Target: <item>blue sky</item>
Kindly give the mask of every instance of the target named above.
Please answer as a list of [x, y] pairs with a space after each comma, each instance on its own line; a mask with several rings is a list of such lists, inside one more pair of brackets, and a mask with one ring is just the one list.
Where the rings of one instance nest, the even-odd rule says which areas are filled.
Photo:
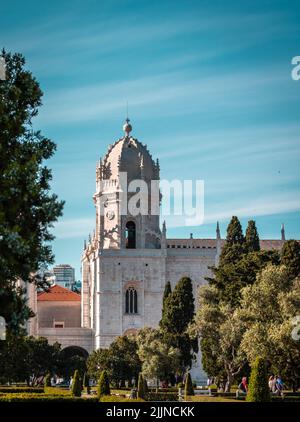
[[300, 1], [211, 1], [128, 0], [94, 1], [13, 1], [1, 3], [0, 46], [25, 54], [28, 67], [39, 81], [44, 92], [43, 105], [34, 125], [58, 144], [57, 154], [47, 163], [53, 170], [53, 189], [66, 203], [63, 217], [55, 228], [56, 239], [53, 245], [57, 263], [69, 263], [75, 267], [78, 279], [83, 240], [94, 227], [94, 209], [92, 198], [95, 187], [95, 167], [97, 159], [105, 154], [108, 145], [121, 136], [127, 101], [133, 126], [132, 134], [148, 146], [153, 156], [160, 159], [161, 177], [165, 179], [205, 179], [205, 224], [198, 227], [169, 226], [168, 237], [187, 237], [191, 231], [195, 237], [215, 237], [215, 221], [219, 220], [223, 237], [231, 215], [238, 215], [245, 226], [249, 218], [255, 218], [262, 238], [279, 238], [281, 222], [285, 222], [287, 238], [300, 238], [300, 169], [300, 82], [291, 79], [291, 58], [300, 54]]

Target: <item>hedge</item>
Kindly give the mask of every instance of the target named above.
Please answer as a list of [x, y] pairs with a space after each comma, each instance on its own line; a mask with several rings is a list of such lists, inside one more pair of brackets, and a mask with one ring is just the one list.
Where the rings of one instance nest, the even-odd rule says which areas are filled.
[[6, 394], [10, 393], [14, 394], [19, 393], [36, 393], [34, 394], [40, 393], [44, 393], [44, 388], [42, 387], [12, 387], [6, 386], [8, 387], [0, 387], [0, 393], [6, 393]]
[[178, 401], [178, 393], [172, 392], [148, 392], [146, 397], [147, 401]]
[[0, 402], [41, 402], [41, 401], [45, 402], [49, 401], [54, 402], [70, 402], [79, 401], [98, 402], [98, 399], [96, 397], [92, 398], [82, 398], [70, 396], [47, 395], [35, 394], [9, 394], [1, 396], [0, 397]]
[[50, 395], [67, 396], [71, 396], [72, 394], [70, 390], [69, 389], [65, 389], [57, 387], [45, 387], [45, 394]]
[[146, 401], [140, 398], [136, 399], [132, 399], [119, 396], [109, 395], [103, 395], [105, 396], [101, 396], [100, 402], [142, 402]]

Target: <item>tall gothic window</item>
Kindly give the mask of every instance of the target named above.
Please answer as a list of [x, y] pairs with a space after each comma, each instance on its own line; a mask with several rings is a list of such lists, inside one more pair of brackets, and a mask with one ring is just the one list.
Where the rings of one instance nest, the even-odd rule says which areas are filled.
[[137, 314], [138, 310], [137, 296], [137, 292], [133, 287], [129, 287], [126, 291], [125, 296], [125, 312], [128, 314]]
[[135, 249], [136, 247], [136, 226], [134, 222], [132, 221], [128, 221], [126, 224], [126, 248], [131, 249]]

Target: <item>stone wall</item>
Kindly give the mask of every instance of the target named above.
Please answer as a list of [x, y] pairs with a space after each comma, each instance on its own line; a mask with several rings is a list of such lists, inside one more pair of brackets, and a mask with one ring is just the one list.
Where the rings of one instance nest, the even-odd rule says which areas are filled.
[[54, 322], [63, 322], [65, 328], [76, 327], [81, 327], [81, 301], [65, 301], [61, 302], [57, 301], [37, 301], [37, 310], [38, 320], [39, 334], [41, 328], [50, 328], [54, 327]]

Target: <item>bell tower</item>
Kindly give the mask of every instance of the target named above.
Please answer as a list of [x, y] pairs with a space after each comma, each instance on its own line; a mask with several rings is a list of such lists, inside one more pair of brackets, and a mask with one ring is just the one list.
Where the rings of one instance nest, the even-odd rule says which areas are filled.
[[131, 136], [132, 126], [128, 117], [123, 126], [124, 136], [110, 146], [104, 158], [97, 163], [96, 172], [96, 191], [93, 197], [96, 209], [96, 241], [99, 249], [161, 249], [162, 234], [159, 225], [159, 210], [161, 198], [159, 190], [159, 161], [154, 162], [146, 146]]

